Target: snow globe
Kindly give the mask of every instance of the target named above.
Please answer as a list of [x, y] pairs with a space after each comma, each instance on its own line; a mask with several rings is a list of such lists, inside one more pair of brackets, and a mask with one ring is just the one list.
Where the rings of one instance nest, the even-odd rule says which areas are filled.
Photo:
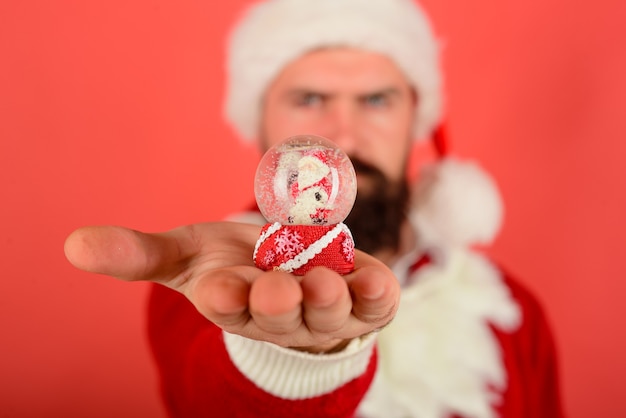
[[354, 242], [350, 231], [343, 222], [351, 210], [355, 200], [357, 187], [355, 171], [348, 156], [329, 139], [313, 135], [298, 135], [287, 139], [270, 148], [263, 156], [256, 171], [254, 187], [255, 195], [259, 209], [268, 222], [263, 228], [256, 244], [253, 256], [256, 266], [264, 270], [278, 270], [302, 275], [316, 266], [325, 266], [341, 274], [347, 274], [354, 269]]

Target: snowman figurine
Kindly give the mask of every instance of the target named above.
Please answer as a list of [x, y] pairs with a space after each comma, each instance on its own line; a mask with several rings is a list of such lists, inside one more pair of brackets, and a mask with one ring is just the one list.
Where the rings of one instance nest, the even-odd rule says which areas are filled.
[[343, 221], [352, 209], [356, 196], [356, 177], [353, 166], [346, 154], [331, 141], [321, 137], [310, 135], [302, 135], [289, 138], [269, 149], [260, 161], [255, 178], [255, 195], [259, 209], [268, 222], [263, 228], [256, 244], [253, 256], [256, 266], [264, 270], [280, 270], [301, 276], [315, 266], [325, 266], [341, 274], [350, 273], [354, 267], [354, 243], [351, 233]]

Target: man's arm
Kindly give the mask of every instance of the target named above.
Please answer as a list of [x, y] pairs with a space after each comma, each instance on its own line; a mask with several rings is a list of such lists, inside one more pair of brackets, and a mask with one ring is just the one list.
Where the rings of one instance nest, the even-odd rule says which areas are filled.
[[397, 309], [400, 290], [394, 275], [383, 263], [364, 253], [356, 251], [354, 272], [343, 276], [321, 266], [300, 277], [282, 272], [264, 272], [255, 267], [252, 260], [252, 251], [260, 230], [257, 226], [227, 222], [200, 224], [178, 228], [165, 233], [147, 234], [120, 227], [86, 227], [73, 232], [66, 241], [65, 250], [68, 260], [78, 268], [130, 281], [145, 280], [162, 284], [183, 294], [203, 316], [227, 332], [252, 339], [313, 352], [329, 351], [349, 340], [362, 336], [382, 327], [392, 319]]

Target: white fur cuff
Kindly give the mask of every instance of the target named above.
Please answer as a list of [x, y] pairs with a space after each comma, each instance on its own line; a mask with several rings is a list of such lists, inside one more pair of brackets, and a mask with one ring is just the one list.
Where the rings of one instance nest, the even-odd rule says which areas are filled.
[[341, 352], [330, 354], [313, 354], [289, 349], [265, 342], [253, 340], [237, 335], [223, 332], [226, 348], [232, 361], [240, 371], [260, 388], [278, 397], [295, 400], [309, 398], [329, 393], [364, 373], [369, 363], [376, 338], [374, 333], [354, 340]]

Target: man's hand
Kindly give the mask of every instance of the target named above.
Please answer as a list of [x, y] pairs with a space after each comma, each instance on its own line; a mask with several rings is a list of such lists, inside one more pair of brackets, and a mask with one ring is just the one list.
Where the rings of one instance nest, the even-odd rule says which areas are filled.
[[129, 281], [145, 280], [157, 282], [183, 293], [205, 317], [226, 331], [253, 339], [272, 342], [284, 347], [292, 347], [314, 352], [327, 351], [341, 347], [344, 341], [367, 334], [386, 325], [394, 317], [399, 301], [399, 286], [393, 274], [383, 263], [360, 251], [355, 251], [355, 272], [342, 276], [324, 267], [316, 267], [302, 277], [282, 272], [271, 271], [265, 272], [255, 267], [251, 256], [260, 230], [257, 226], [228, 222], [200, 224], [178, 228], [165, 233], [147, 234], [119, 227], [87, 227], [75, 231], [66, 239], [65, 252], [68, 260], [77, 267], [86, 271], [108, 275]]

